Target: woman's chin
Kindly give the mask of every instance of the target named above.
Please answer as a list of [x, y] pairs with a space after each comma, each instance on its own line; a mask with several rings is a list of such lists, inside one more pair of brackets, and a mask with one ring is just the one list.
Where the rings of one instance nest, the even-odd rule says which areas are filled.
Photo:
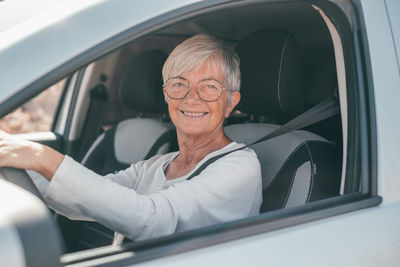
[[208, 124], [202, 125], [191, 125], [188, 127], [179, 127], [178, 130], [183, 136], [190, 137], [195, 137], [206, 136], [210, 135], [211, 132], [213, 132], [212, 128], [211, 130]]
[[197, 129], [182, 129], [180, 132], [185, 136], [189, 137], [191, 136], [196, 137], [204, 135], [207, 135], [207, 131], [201, 129], [195, 128]]

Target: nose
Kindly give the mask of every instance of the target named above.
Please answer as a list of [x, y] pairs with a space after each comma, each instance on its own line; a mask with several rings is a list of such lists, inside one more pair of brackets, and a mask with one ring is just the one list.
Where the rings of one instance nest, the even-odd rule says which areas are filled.
[[188, 102], [197, 102], [202, 101], [198, 93], [197, 86], [192, 84], [191, 83], [189, 90], [189, 91], [185, 99]]

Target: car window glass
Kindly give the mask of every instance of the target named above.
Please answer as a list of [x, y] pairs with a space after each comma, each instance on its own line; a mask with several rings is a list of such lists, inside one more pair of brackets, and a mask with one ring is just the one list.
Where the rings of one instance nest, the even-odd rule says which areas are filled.
[[50, 131], [52, 126], [54, 116], [56, 112], [59, 101], [62, 94], [62, 90], [64, 87], [66, 79], [63, 79], [48, 88], [40, 94], [33, 98], [2, 118], [0, 120], [0, 129], [12, 134], [40, 132]]

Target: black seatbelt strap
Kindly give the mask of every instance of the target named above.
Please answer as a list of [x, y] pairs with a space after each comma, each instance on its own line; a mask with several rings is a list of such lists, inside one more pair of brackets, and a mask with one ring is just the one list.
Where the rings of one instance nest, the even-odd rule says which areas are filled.
[[84, 131], [85, 134], [81, 143], [82, 144], [80, 156], [83, 157], [89, 148], [89, 147], [98, 135], [101, 127], [101, 121], [98, 119], [102, 117], [104, 103], [107, 101], [108, 97], [107, 89], [103, 83], [99, 83], [94, 87], [90, 90], [90, 95], [91, 101], [88, 109], [86, 121]]
[[226, 155], [253, 145], [259, 143], [272, 139], [283, 134], [303, 128], [321, 121], [326, 119], [332, 117], [340, 112], [339, 106], [337, 102], [331, 97], [308, 110], [286, 123], [268, 134], [249, 144], [227, 152], [218, 155], [210, 158], [206, 161], [193, 173], [186, 179], [189, 180], [198, 175], [208, 166], [220, 158], [224, 157]]

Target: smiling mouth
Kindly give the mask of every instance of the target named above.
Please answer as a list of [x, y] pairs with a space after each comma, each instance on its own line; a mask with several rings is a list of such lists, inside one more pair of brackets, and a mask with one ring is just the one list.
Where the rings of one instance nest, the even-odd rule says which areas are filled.
[[182, 111], [180, 112], [186, 116], [193, 117], [202, 117], [208, 114], [208, 112], [188, 112], [180, 110]]

